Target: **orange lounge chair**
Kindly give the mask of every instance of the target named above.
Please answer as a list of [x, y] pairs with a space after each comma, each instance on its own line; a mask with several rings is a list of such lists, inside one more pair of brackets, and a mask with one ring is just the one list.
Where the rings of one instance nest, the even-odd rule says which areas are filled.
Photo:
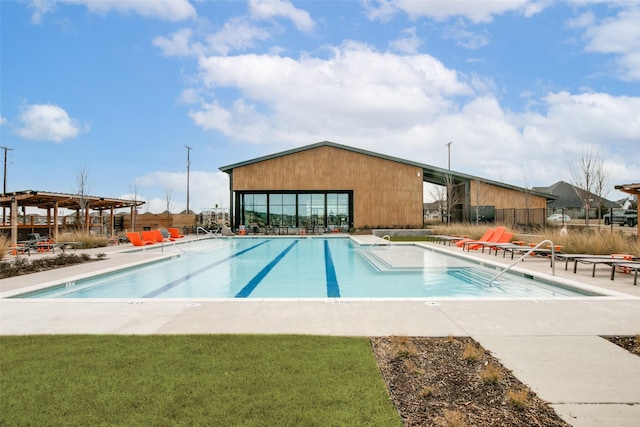
[[486, 247], [493, 248], [492, 243], [507, 243], [511, 241], [513, 237], [513, 233], [505, 231], [507, 230], [503, 227], [498, 227], [495, 233], [487, 242], [479, 241], [475, 244], [468, 245], [468, 250], [475, 250]]
[[159, 230], [147, 230], [140, 233], [143, 240], [146, 240], [151, 241], [154, 243], [161, 243], [169, 240], [164, 238], [160, 232]]
[[456, 242], [456, 246], [460, 247], [464, 247], [465, 242], [478, 241], [488, 241], [495, 232], [497, 230], [491, 229], [487, 229], [484, 234], [480, 239], [474, 239], [468, 238], [460, 240]]
[[169, 234], [170, 232], [170, 237], [175, 239], [184, 237], [184, 235], [180, 234], [178, 229], [176, 228], [168, 228]]
[[155, 240], [153, 241], [146, 239], [141, 238], [140, 234], [136, 232], [127, 232], [126, 235], [129, 241], [135, 246], [141, 246], [150, 245], [155, 243]]
[[173, 241], [176, 240], [170, 237], [169, 238], [169, 233], [165, 231], [165, 234], [163, 234], [161, 230], [157, 229], [158, 230], [153, 230], [151, 231], [155, 237], [156, 242], [160, 243], [165, 242]]

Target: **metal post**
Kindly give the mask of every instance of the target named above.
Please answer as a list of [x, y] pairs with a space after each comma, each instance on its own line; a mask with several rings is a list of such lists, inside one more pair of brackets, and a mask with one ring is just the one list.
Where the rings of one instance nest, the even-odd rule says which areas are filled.
[[189, 196], [190, 166], [190, 152], [192, 148], [190, 146], [186, 145], [185, 144], [185, 148], [187, 148], [187, 189], [186, 206], [186, 210], [187, 216], [190, 212], [189, 205]]
[[[7, 195], [6, 194], [6, 190], [7, 168], [7, 153], [8, 151], [12, 151], [13, 149], [5, 146], [1, 146], [0, 149], [4, 149], [4, 166], [3, 187], [3, 196]], [[3, 207], [2, 222], [3, 227], [6, 223], [6, 213], [4, 205]]]

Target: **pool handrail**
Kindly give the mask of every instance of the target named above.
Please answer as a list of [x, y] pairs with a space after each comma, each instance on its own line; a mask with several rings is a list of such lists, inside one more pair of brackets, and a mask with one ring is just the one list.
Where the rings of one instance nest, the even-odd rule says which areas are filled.
[[530, 249], [528, 251], [524, 252], [522, 256], [518, 258], [512, 263], [507, 267], [493, 277], [489, 282], [490, 285], [498, 278], [509, 270], [515, 265], [537, 249], [544, 244], [549, 244], [551, 247], [551, 259], [552, 275], [555, 276], [555, 246], [551, 240], [546, 239], [540, 242]]
[[200, 226], [196, 228], [196, 234], [199, 235], [199, 232], [202, 231], [212, 237], [217, 238], [222, 235], [221, 234], [220, 231], [220, 227], [217, 228], [216, 231], [213, 232], [204, 228]]
[[368, 250], [372, 250], [374, 247], [379, 246], [380, 246], [383, 241], [387, 240], [388, 242], [387, 246], [391, 247], [392, 246], [392, 242], [390, 236], [388, 235], [384, 235], [384, 236], [380, 238], [377, 240], [366, 249]]

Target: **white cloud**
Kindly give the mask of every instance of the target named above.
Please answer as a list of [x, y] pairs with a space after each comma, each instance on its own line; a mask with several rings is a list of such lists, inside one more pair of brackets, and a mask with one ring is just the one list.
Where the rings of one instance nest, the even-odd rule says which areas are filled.
[[278, 17], [283, 17], [289, 19], [299, 31], [309, 33], [313, 31], [315, 27], [315, 23], [307, 11], [296, 8], [290, 1], [276, 0], [249, 0], [250, 15], [255, 19], [262, 19], [266, 20]]
[[106, 14], [113, 11], [121, 14], [135, 13], [147, 18], [152, 18], [169, 21], [180, 21], [196, 17], [196, 10], [188, 0], [146, 0], [142, 1], [138, 0], [32, 0], [30, 6], [33, 11], [31, 22], [35, 24], [39, 24], [45, 14], [53, 12], [54, 8], [58, 4], [84, 5], [91, 13]]
[[0, 115], [0, 126], [4, 125], [8, 123], [7, 119]]
[[[138, 187], [138, 200], [146, 200], [147, 204], [141, 209], [154, 213], [160, 213], [167, 210], [167, 191], [170, 195], [170, 209], [173, 214], [186, 210], [186, 193], [187, 179], [186, 172], [179, 173], [163, 171], [156, 171], [134, 179]], [[205, 209], [214, 208], [216, 204], [220, 207], [229, 207], [229, 187], [228, 174], [221, 172], [208, 172], [191, 170], [189, 176], [189, 209], [198, 213]], [[125, 199], [132, 199], [132, 195], [128, 195]]]
[[83, 132], [87, 132], [90, 126], [80, 123], [77, 119], [71, 118], [64, 109], [56, 105], [48, 104], [24, 105], [18, 119], [19, 127], [15, 132], [24, 139], [61, 142], [66, 139], [74, 138]]
[[444, 0], [417, 1], [412, 0], [383, 0], [374, 2], [365, 2], [366, 13], [370, 19], [387, 20], [395, 13], [401, 11], [406, 13], [413, 19], [428, 17], [438, 21], [443, 21], [455, 17], [462, 17], [474, 23], [490, 22], [495, 15], [500, 15], [510, 11], [520, 11], [525, 16], [529, 17], [543, 10], [549, 2], [545, 1], [517, 0], [486, 1], [466, 0], [460, 0], [456, 1]]
[[458, 45], [466, 48], [476, 50], [490, 43], [490, 40], [485, 30], [482, 34], [478, 32], [469, 31], [466, 27], [464, 21], [460, 20], [452, 25], [446, 27], [443, 33], [443, 37], [455, 40]]
[[162, 36], [157, 36], [153, 39], [152, 43], [161, 49], [164, 55], [169, 56], [196, 56], [203, 53], [204, 49], [201, 43], [196, 42], [192, 43], [191, 39], [194, 31], [188, 28], [183, 28], [173, 33], [169, 38]]
[[575, 28], [585, 27], [586, 51], [614, 55], [616, 63], [619, 69], [619, 76], [625, 80], [640, 80], [640, 24], [640, 6], [634, 2], [631, 7], [623, 9], [614, 17], [605, 19], [597, 24], [593, 16], [587, 13], [575, 20], [568, 23]]
[[365, 45], [352, 42], [333, 49], [329, 58], [323, 59], [306, 56], [298, 59], [269, 55], [244, 55], [229, 57], [211, 56], [200, 60], [200, 73], [204, 87], [213, 90], [226, 87], [237, 89], [243, 96], [228, 107], [215, 103], [204, 104], [200, 111], [191, 111], [191, 117], [196, 123], [206, 129], [219, 131], [231, 137], [247, 133], [242, 123], [250, 123], [262, 140], [269, 136], [263, 132], [265, 128], [285, 129], [293, 124], [311, 134], [344, 133], [344, 129], [366, 127], [373, 132], [380, 128], [397, 130], [412, 126], [417, 122], [428, 121], [452, 107], [447, 97], [472, 95], [472, 90], [457, 74], [429, 55], [404, 56], [378, 52]]
[[209, 52], [213, 53], [226, 55], [233, 50], [244, 50], [254, 47], [256, 40], [268, 40], [270, 36], [269, 32], [262, 28], [257, 27], [246, 20], [241, 18], [234, 18], [225, 23], [222, 29], [206, 37], [208, 44]]
[[403, 30], [401, 37], [397, 39], [390, 42], [390, 47], [396, 51], [401, 53], [410, 54], [417, 53], [419, 49], [423, 42], [417, 35], [415, 27], [411, 27]]
[[194, 33], [192, 29], [184, 28], [172, 33], [169, 37], [157, 36], [153, 39], [153, 44], [161, 49], [164, 55], [180, 57], [192, 56], [196, 57], [208, 54], [217, 54], [226, 55], [234, 51], [243, 51], [255, 47], [255, 42], [267, 40], [271, 37], [270, 33], [266, 30], [256, 26], [246, 19], [242, 18], [232, 18], [224, 24], [222, 28], [215, 32], [204, 36], [205, 42], [204, 44], [194, 39]]

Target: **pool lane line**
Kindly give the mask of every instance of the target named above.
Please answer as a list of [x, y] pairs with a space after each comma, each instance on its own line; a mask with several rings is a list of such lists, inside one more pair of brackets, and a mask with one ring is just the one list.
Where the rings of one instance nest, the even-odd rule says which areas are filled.
[[326, 273], [327, 297], [332, 298], [340, 298], [340, 292], [336, 274], [333, 262], [329, 245], [328, 240], [324, 240], [325, 269]]
[[143, 296], [142, 298], [152, 298], [157, 296], [173, 288], [197, 275], [198, 275], [212, 268], [222, 264], [230, 260], [254, 249], [260, 246], [269, 242], [268, 240], [262, 242], [233, 254], [221, 260], [215, 262], [166, 284], [163, 286]]
[[235, 296], [235, 298], [244, 298], [248, 297], [251, 293], [266, 276], [278, 263], [298, 242], [297, 239], [288, 246], [277, 256], [268, 264], [238, 292]]

